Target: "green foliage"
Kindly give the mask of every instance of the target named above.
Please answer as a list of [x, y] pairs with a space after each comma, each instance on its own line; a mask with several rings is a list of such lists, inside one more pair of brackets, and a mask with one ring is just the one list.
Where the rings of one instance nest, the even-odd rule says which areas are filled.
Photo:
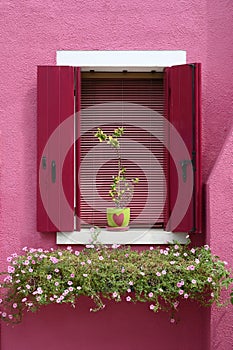
[[121, 247], [114, 245], [110, 247], [98, 245], [98, 235], [93, 229], [93, 235], [96, 244], [91, 244], [81, 251], [73, 251], [70, 246], [65, 250], [55, 250], [29, 249], [25, 248], [22, 255], [13, 254], [8, 259], [8, 272], [0, 273], [5, 276], [1, 289], [2, 296], [0, 300], [1, 314], [2, 319], [8, 322], [20, 322], [24, 310], [33, 311], [37, 310], [41, 305], [69, 303], [74, 306], [81, 295], [92, 298], [95, 305], [91, 311], [96, 311], [103, 308], [105, 299], [112, 299], [117, 302], [124, 300], [131, 302], [144, 302], [151, 311], [168, 310], [174, 315], [181, 300], [194, 300], [207, 307], [214, 303], [221, 304], [221, 291], [232, 283], [230, 272], [226, 267], [224, 262], [212, 254], [208, 246], [192, 249], [187, 246], [182, 246], [177, 244], [168, 246], [164, 249], [153, 249], [140, 251], [134, 250], [129, 247]]
[[132, 197], [133, 193], [134, 184], [136, 184], [139, 182], [139, 178], [127, 179], [125, 175], [126, 169], [122, 164], [120, 150], [120, 143], [118, 139], [119, 137], [123, 136], [124, 132], [124, 128], [120, 127], [115, 129], [111, 136], [103, 132], [102, 128], [98, 128], [95, 134], [95, 138], [96, 136], [100, 142], [105, 142], [112, 147], [116, 152], [118, 162], [117, 175], [112, 175], [113, 183], [111, 186], [109, 191], [109, 195], [112, 199], [116, 207], [121, 208], [125, 207], [130, 201]]

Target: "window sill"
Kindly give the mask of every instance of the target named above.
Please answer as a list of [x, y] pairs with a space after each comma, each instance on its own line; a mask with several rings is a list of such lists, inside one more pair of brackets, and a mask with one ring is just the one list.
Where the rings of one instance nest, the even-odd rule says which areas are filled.
[[[104, 229], [102, 229], [98, 237], [99, 242], [103, 244], [137, 244], [141, 245], [146, 244], [165, 244], [177, 242], [183, 244], [187, 243], [187, 233], [174, 233], [166, 231], [160, 229], [140, 228], [132, 228], [127, 231], [123, 232], [110, 232]], [[70, 245], [75, 244], [90, 244], [92, 238], [89, 229], [82, 229], [81, 231], [65, 232], [57, 232], [57, 236], [56, 241], [57, 244], [66, 244]]]

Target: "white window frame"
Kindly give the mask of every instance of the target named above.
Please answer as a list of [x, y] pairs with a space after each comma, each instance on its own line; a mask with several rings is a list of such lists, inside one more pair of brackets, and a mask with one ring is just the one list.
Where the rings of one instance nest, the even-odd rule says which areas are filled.
[[[133, 72], [143, 72], [154, 70], [160, 72], [166, 67], [176, 65], [186, 64], [186, 51], [179, 50], [177, 51], [57, 51], [56, 58], [57, 65], [62, 66], [76, 66], [81, 68], [81, 71], [87, 71], [91, 70], [100, 71], [120, 71], [125, 70]], [[130, 228], [129, 231], [121, 232], [110, 232], [102, 228], [97, 240], [104, 244], [164, 244], [177, 242], [184, 244], [187, 242], [186, 233], [175, 233], [153, 228]], [[57, 232], [56, 244], [89, 244], [92, 239], [91, 235], [88, 229], [81, 229], [81, 231], [65, 232]]]

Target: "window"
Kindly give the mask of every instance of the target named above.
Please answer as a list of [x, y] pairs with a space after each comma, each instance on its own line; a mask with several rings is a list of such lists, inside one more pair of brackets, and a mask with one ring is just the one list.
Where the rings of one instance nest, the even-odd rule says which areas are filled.
[[[46, 232], [69, 231], [74, 231], [74, 211], [83, 216], [81, 208], [85, 209], [86, 219], [92, 215], [94, 222], [103, 223], [103, 217], [98, 217], [85, 205], [85, 195], [82, 199], [79, 183], [80, 174], [77, 170], [83, 171], [82, 167], [77, 167], [88, 152], [88, 137], [83, 134], [76, 143], [76, 153], [72, 146], [75, 133], [77, 137], [81, 131], [82, 123], [96, 121], [91, 115], [91, 108], [85, 113], [78, 112], [76, 131], [73, 117], [74, 105], [77, 111], [91, 103], [89, 99], [94, 88], [96, 97], [103, 95], [103, 86], [112, 87], [114, 91], [114, 99], [107, 97], [107, 104], [112, 101], [110, 113], [114, 112], [114, 102], [124, 102], [132, 104], [135, 109], [134, 99], [140, 102], [140, 91], [147, 91], [146, 95], [150, 102], [150, 110], [153, 110], [153, 103], [157, 103], [156, 109], [163, 98], [163, 90], [165, 85], [164, 97], [164, 103], [162, 107], [165, 111], [166, 117], [177, 130], [180, 138], [176, 139], [173, 128], [167, 123], [163, 123], [164, 118], [160, 119], [161, 127], [160, 143], [145, 133], [142, 141], [149, 141], [151, 149], [159, 160], [161, 166], [166, 174], [166, 183], [167, 195], [164, 190], [164, 178], [160, 177], [155, 186], [161, 191], [164, 202], [162, 213], [156, 222], [161, 224], [165, 229], [169, 228], [174, 232], [201, 232], [201, 206], [200, 139], [200, 112], [199, 108], [200, 64], [179, 66], [165, 69], [164, 77], [165, 83], [160, 79], [148, 79], [149, 75], [154, 73], [147, 73], [147, 78], [142, 79], [139, 75], [129, 78], [122, 77], [94, 79], [91, 84], [90, 76], [81, 78], [80, 70], [72, 67], [38, 67], [38, 196], [37, 200], [38, 216], [38, 231]], [[120, 122], [128, 124], [131, 133], [138, 131], [125, 119]], [[160, 102], [156, 101], [154, 91], [160, 92]], [[129, 99], [129, 93], [133, 88], [137, 93]], [[129, 164], [130, 171], [135, 172], [135, 164]], [[153, 122], [153, 117], [143, 119], [148, 123]], [[184, 140], [186, 148], [183, 153], [181, 145]], [[142, 184], [144, 191], [147, 185], [145, 180]], [[169, 152], [164, 150], [164, 145], [169, 147]], [[143, 219], [138, 222], [139, 226], [144, 224]], [[121, 96], [120, 101], [116, 94], [120, 92]], [[76, 99], [74, 95], [74, 86], [76, 86]], [[135, 217], [136, 224], [138, 215], [136, 212]], [[146, 219], [153, 219], [150, 214]], [[77, 171], [73, 172], [75, 163]], [[191, 197], [187, 205], [187, 197]], [[141, 199], [136, 199], [137, 205]], [[183, 218], [178, 216], [183, 213]], [[158, 198], [155, 193], [154, 198]]]
[[127, 177], [131, 178], [140, 177], [140, 182], [133, 190], [133, 197], [129, 205], [131, 209], [131, 227], [163, 227], [165, 211], [165, 193], [166, 185], [164, 176], [165, 160], [165, 153], [163, 144], [152, 134], [152, 130], [157, 130], [163, 140], [165, 133], [163, 119], [159, 117], [164, 114], [163, 73], [100, 73], [81, 73], [81, 140], [80, 144], [81, 162], [81, 170], [79, 174], [80, 179], [79, 184], [81, 189], [80, 200], [80, 215], [82, 226], [86, 223], [97, 225], [101, 227], [106, 227], [106, 207], [112, 207], [113, 204], [108, 194], [112, 180], [112, 175], [117, 175], [116, 170], [118, 161], [112, 148], [99, 144], [94, 135], [98, 127], [111, 134], [116, 127], [125, 127], [125, 133], [121, 139], [121, 150]]

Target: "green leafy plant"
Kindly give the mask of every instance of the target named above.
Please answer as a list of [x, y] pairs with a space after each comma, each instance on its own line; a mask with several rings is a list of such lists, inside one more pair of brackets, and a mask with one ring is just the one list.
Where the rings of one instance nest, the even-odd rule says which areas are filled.
[[109, 191], [109, 194], [117, 208], [124, 208], [128, 204], [132, 197], [133, 193], [134, 184], [136, 184], [139, 182], [139, 178], [127, 179], [126, 174], [126, 168], [122, 164], [120, 149], [120, 144], [119, 139], [124, 133], [124, 128], [120, 127], [115, 129], [111, 135], [104, 133], [102, 129], [98, 128], [95, 134], [95, 138], [96, 136], [100, 142], [104, 142], [112, 147], [116, 153], [118, 163], [117, 168], [117, 175], [112, 175], [113, 182]]
[[171, 322], [175, 322], [180, 301], [194, 300], [205, 306], [210, 306], [214, 303], [221, 305], [221, 291], [229, 286], [233, 280], [230, 275], [230, 271], [226, 268], [226, 264], [213, 254], [208, 246], [191, 248], [187, 245], [183, 246], [177, 244], [169, 245], [165, 248], [159, 248], [140, 251], [134, 250], [129, 247], [114, 245], [110, 247], [99, 245], [98, 240], [98, 229], [91, 228], [93, 235], [96, 244], [90, 244], [81, 251], [73, 251], [70, 246], [66, 249], [48, 250], [29, 248], [23, 248], [23, 253], [19, 255], [14, 253], [7, 258], [9, 265], [7, 271], [1, 273], [3, 280], [1, 287], [0, 311], [2, 320], [14, 323], [20, 322], [24, 311], [36, 311], [43, 305], [69, 303], [74, 307], [81, 295], [89, 297], [93, 300], [94, 306], [90, 311], [97, 311], [104, 308], [106, 299], [110, 299], [119, 302], [124, 300], [129, 303], [140, 302], [146, 303], [146, 307], [153, 312], [161, 310], [170, 311]]

